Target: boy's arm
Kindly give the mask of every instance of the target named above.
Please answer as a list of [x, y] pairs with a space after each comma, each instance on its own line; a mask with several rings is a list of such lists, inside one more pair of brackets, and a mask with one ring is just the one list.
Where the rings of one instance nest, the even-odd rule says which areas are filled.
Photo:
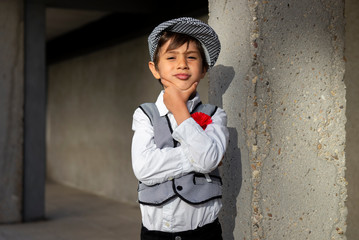
[[182, 144], [175, 148], [168, 148], [160, 149], [155, 145], [153, 135], [153, 128], [147, 116], [138, 108], [134, 115], [133, 130], [135, 131], [132, 143], [132, 166], [137, 179], [145, 184], [150, 185], [161, 183], [174, 178], [179, 177], [194, 171], [204, 173], [208, 173], [215, 169], [221, 161], [225, 152], [228, 142], [228, 130], [226, 126], [227, 119], [225, 112], [219, 108], [212, 118], [212, 123], [204, 130], [191, 118], [187, 119], [178, 127], [173, 131], [173, 137]]
[[154, 142], [154, 135], [153, 128], [147, 116], [138, 108], [133, 115], [133, 125], [134, 135], [132, 141], [132, 166], [137, 179], [147, 185], [152, 185], [164, 182], [170, 179], [182, 176], [195, 170], [192, 165], [183, 152], [180, 147], [159, 149]]
[[186, 104], [190, 95], [195, 93], [198, 83], [196, 82], [187, 89], [180, 89], [170, 82], [164, 79], [160, 79], [165, 88], [164, 98], [164, 102], [167, 108], [174, 116], [178, 125], [178, 126], [172, 135], [174, 139], [181, 143], [181, 148], [187, 159], [189, 159], [196, 172], [207, 173], [211, 172], [220, 164], [226, 149], [228, 143], [229, 135], [227, 127], [227, 117], [225, 113], [222, 109], [218, 109], [212, 117], [212, 123], [208, 125], [204, 131], [191, 117]]
[[190, 118], [186, 120], [179, 126], [175, 129], [172, 135], [174, 139], [181, 143], [181, 149], [184, 153], [187, 159], [189, 159], [196, 172], [204, 173], [208, 173], [214, 170], [220, 163], [223, 157], [227, 147], [229, 137], [229, 133], [227, 127], [227, 117], [223, 109], [218, 108], [215, 114], [211, 117], [212, 123], [208, 125], [205, 130], [195, 122], [193, 118]]

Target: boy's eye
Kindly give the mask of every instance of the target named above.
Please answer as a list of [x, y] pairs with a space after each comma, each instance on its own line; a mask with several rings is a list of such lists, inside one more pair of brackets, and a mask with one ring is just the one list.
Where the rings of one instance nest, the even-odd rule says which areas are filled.
[[189, 59], [197, 59], [197, 57], [195, 56], [188, 56]]
[[176, 58], [172, 56], [170, 56], [166, 58], [168, 59], [166, 60], [171, 60]]

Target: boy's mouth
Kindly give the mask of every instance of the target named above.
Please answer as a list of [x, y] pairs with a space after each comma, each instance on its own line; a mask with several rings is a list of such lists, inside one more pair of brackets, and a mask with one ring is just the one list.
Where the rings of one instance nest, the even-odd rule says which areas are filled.
[[184, 74], [180, 73], [182, 74], [178, 74], [174, 75], [179, 79], [182, 80], [186, 80], [190, 78], [190, 75], [188, 74]]

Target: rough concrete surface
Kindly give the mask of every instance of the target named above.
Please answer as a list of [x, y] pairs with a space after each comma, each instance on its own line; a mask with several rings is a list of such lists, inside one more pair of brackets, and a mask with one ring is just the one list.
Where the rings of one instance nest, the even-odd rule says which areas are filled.
[[23, 128], [22, 124], [23, 112], [23, 64], [24, 60], [23, 51], [24, 47], [23, 42], [23, 1], [4, 0], [0, 2], [0, 93], [0, 223], [5, 222], [16, 222], [21, 221], [22, 187], [22, 139]]
[[356, 0], [347, 0], [345, 3], [346, 31], [345, 36], [345, 53], [346, 61], [345, 82], [347, 89], [347, 108], [346, 112], [347, 118], [346, 130], [347, 134], [346, 149], [347, 168], [346, 173], [346, 178], [348, 182], [348, 198], [347, 202], [348, 212], [347, 224], [348, 224], [346, 235], [349, 240], [354, 240], [358, 239], [359, 233], [359, 208], [358, 204], [359, 200], [359, 160], [359, 151], [358, 147], [359, 137], [359, 107], [359, 81], [358, 77], [359, 73], [358, 63], [359, 59], [359, 49], [358, 45], [359, 35], [359, 2]]
[[252, 63], [252, 58], [250, 40], [250, 24], [252, 21], [248, 5], [246, 1], [209, 1], [209, 24], [214, 28], [218, 35], [221, 42], [222, 48], [217, 64], [212, 70], [209, 75], [209, 102], [224, 108], [228, 116], [228, 126], [230, 134], [229, 146], [224, 160], [224, 164], [220, 167], [223, 181], [223, 206], [220, 218], [223, 230], [223, 236], [225, 240], [236, 239], [251, 239], [251, 198], [253, 190], [251, 186], [250, 177], [251, 171], [248, 157], [248, 150], [246, 146], [246, 123], [244, 120], [248, 90], [249, 81], [244, 81]]
[[[242, 185], [239, 191], [228, 184], [224, 187], [233, 195], [228, 203], [236, 203], [237, 209], [224, 206], [224, 214], [228, 213], [235, 216], [221, 220], [224, 225], [234, 229], [233, 235], [229, 232], [224, 233], [227, 239], [345, 239], [347, 209], [344, 204], [346, 197], [346, 181], [344, 177], [345, 163], [345, 87], [343, 83], [344, 65], [343, 57], [344, 43], [344, 30], [343, 1], [317, 1], [267, 1], [244, 0], [240, 1], [210, 1], [210, 15], [209, 22], [219, 34], [225, 48], [217, 64], [225, 66], [210, 75], [210, 92], [222, 97], [221, 101], [229, 117], [229, 127], [234, 129], [226, 160], [233, 178], [224, 173], [224, 182], [231, 183], [232, 179], [242, 179]], [[233, 66], [234, 76], [227, 88], [218, 89], [213, 87], [228, 71]], [[231, 157], [238, 147], [241, 154], [241, 163]], [[230, 165], [238, 166], [237, 173]], [[226, 44], [230, 45], [230, 50], [226, 51]], [[221, 99], [214, 98], [216, 104]]]

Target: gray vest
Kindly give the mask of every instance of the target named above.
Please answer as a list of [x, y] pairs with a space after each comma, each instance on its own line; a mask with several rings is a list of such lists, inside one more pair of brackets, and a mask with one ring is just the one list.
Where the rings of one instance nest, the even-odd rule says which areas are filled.
[[[180, 198], [184, 201], [190, 204], [199, 204], [218, 198], [222, 198], [222, 181], [217, 167], [217, 169], [208, 174], [204, 174], [193, 172], [184, 176], [167, 181], [163, 183], [149, 186], [139, 182], [138, 193], [139, 203], [147, 205], [159, 206], [176, 197]], [[172, 128], [167, 115], [161, 117], [155, 104], [153, 103], [143, 103], [140, 107], [144, 113], [148, 116], [154, 129], [154, 142], [158, 148], [175, 147], [179, 144], [172, 138]], [[218, 107], [208, 104], [203, 104], [199, 103], [191, 113], [198, 112], [202, 112], [212, 117]]]

